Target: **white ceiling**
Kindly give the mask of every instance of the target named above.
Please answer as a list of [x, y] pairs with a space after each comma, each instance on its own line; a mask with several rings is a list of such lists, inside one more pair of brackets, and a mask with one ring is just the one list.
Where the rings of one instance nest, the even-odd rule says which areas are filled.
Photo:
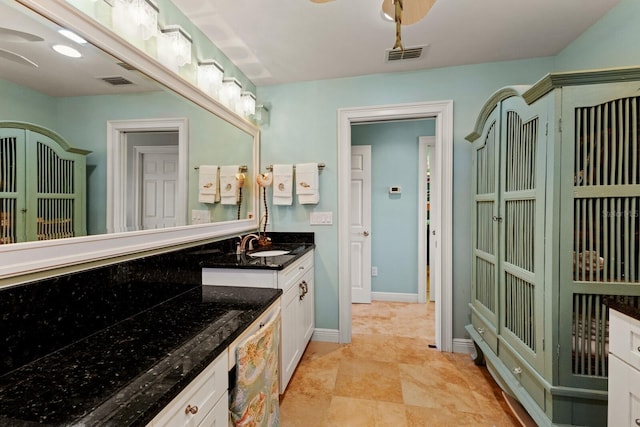
[[395, 23], [383, 21], [380, 12], [382, 0], [337, 0], [319, 4], [306, 0], [172, 0], [257, 86], [274, 84], [413, 70], [556, 55], [620, 1], [612, 0], [438, 0], [425, 18], [416, 24], [402, 27], [402, 40], [405, 48], [428, 45], [422, 59], [390, 63], [385, 61], [385, 51], [393, 46], [395, 39]]

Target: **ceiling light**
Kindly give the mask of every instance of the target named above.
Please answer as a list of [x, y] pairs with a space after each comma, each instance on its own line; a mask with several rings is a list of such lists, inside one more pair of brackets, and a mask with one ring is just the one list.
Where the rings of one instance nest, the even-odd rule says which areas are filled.
[[393, 22], [394, 22], [394, 17], [385, 12], [382, 8], [380, 11], [381, 16], [384, 21]]
[[53, 49], [60, 54], [61, 54], [68, 57], [74, 58], [78, 58], [82, 57], [81, 53], [77, 50], [69, 46], [64, 45], [60, 44], [57, 44], [52, 46]]
[[65, 37], [74, 42], [80, 44], [86, 44], [87, 42], [86, 40], [75, 33], [67, 29], [61, 29], [57, 31]]

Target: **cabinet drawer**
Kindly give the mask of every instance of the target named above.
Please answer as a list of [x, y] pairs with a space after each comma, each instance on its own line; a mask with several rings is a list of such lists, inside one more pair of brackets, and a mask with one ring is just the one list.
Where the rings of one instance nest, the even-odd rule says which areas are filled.
[[229, 400], [228, 393], [225, 393], [214, 407], [206, 416], [199, 425], [199, 427], [229, 427]]
[[610, 332], [610, 353], [613, 353], [625, 362], [640, 370], [640, 321], [614, 310], [610, 310], [610, 318], [609, 322]]
[[184, 426], [198, 426], [223, 396], [227, 394], [228, 390], [227, 354], [225, 351], [213, 362], [192, 382], [152, 421], [152, 425], [165, 427]]
[[497, 334], [495, 328], [491, 325], [480, 315], [472, 308], [471, 315], [472, 324], [474, 328], [492, 350], [496, 355], [498, 351], [498, 343]]
[[313, 268], [313, 257], [314, 251], [310, 251], [297, 261], [282, 271], [280, 273], [278, 277], [278, 287], [286, 293], [289, 288], [296, 285], [301, 277], [310, 269]]
[[243, 333], [230, 344], [228, 348], [228, 370], [230, 370], [236, 365], [236, 349], [239, 343], [240, 343], [255, 332], [271, 319], [277, 309], [280, 305], [280, 297], [278, 300], [271, 305], [266, 311], [247, 328], [243, 332]]
[[540, 408], [545, 409], [545, 387], [538, 381], [536, 377], [530, 369], [529, 365], [527, 364], [516, 355], [505, 342], [501, 342], [500, 345], [499, 357], [511, 374], [527, 393], [533, 398]]
[[609, 371], [608, 426], [640, 426], [640, 371], [633, 368], [614, 355], [609, 355]]

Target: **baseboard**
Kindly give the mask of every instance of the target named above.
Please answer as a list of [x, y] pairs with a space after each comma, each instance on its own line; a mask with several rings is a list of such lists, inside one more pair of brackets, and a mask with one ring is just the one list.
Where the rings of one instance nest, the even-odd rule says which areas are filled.
[[465, 339], [453, 338], [453, 353], [461, 353], [472, 354], [475, 352], [475, 348], [473, 344], [473, 340], [469, 339]]
[[418, 294], [397, 293], [379, 292], [372, 292], [371, 294], [372, 300], [377, 301], [400, 302], [415, 303], [419, 303], [419, 298]]
[[339, 330], [315, 328], [311, 340], [314, 341], [326, 342], [339, 343], [340, 339]]

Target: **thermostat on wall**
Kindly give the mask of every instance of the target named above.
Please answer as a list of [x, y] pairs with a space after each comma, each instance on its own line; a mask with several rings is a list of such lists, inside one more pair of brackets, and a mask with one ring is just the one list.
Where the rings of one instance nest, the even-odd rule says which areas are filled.
[[392, 194], [401, 194], [402, 190], [401, 186], [390, 186], [389, 189], [389, 193]]

